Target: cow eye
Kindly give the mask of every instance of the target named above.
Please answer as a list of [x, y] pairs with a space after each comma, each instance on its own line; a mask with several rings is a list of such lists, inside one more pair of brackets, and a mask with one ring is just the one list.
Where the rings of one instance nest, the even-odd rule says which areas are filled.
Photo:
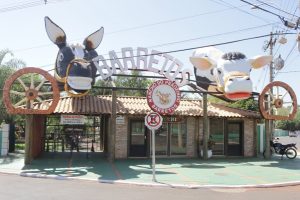
[[210, 72], [211, 75], [213, 75], [213, 69], [211, 69]]
[[218, 69], [217, 72], [218, 70], [218, 74], [222, 74], [221, 70]]

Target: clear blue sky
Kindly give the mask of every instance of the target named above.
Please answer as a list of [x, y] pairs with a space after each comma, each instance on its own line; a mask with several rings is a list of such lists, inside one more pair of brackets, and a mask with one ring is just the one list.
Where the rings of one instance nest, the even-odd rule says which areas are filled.
[[[154, 0], [148, 1], [140, 0], [48, 0], [48, 4], [43, 4], [43, 0], [0, 0], [0, 22], [1, 26], [0, 41], [0, 49], [8, 48], [14, 52], [15, 57], [24, 60], [30, 67], [41, 67], [46, 70], [53, 69], [54, 63], [58, 49], [48, 38], [44, 26], [44, 17], [48, 16], [56, 23], [63, 28], [67, 35], [67, 40], [71, 43], [81, 43], [86, 36], [103, 26], [105, 30], [103, 41], [97, 50], [99, 54], [106, 54], [111, 50], [119, 51], [124, 47], [145, 47], [161, 51], [166, 51], [219, 43], [267, 34], [273, 31], [283, 31], [287, 30], [277, 16], [255, 9], [239, 0]], [[290, 84], [300, 99], [299, 83], [300, 72], [292, 72], [300, 69], [299, 51], [296, 45], [296, 35], [287, 35], [288, 43], [284, 45], [276, 44], [274, 48], [275, 58], [280, 53], [287, 63], [281, 72], [289, 72], [276, 74], [275, 79]], [[259, 39], [219, 46], [222, 51], [240, 51], [246, 54], [248, 58], [258, 55], [269, 54], [261, 49], [267, 37]], [[298, 5], [299, 0], [264, 0], [267, 4], [285, 11], [285, 12], [264, 5], [260, 7], [267, 9], [292, 21], [296, 18], [286, 12], [300, 16]], [[251, 76], [254, 81], [254, 90], [260, 92], [268, 82], [268, 68], [253, 70]], [[185, 67], [193, 67], [188, 60], [193, 51], [178, 52], [171, 54], [183, 62]], [[249, 0], [250, 3], [261, 4], [258, 0]], [[17, 6], [24, 9], [15, 9]], [[287, 29], [296, 33], [298, 31]]]

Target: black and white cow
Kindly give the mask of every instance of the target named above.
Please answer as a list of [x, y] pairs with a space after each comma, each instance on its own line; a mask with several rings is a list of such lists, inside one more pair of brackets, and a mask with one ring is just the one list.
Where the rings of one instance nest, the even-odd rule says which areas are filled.
[[91, 89], [92, 85], [94, 84], [97, 70], [93, 62], [91, 62], [92, 59], [98, 56], [97, 52], [95, 50], [100, 44], [102, 40], [104, 32], [104, 28], [102, 27], [84, 39], [83, 44], [84, 46], [78, 44], [76, 45], [71, 45], [67, 44], [65, 31], [56, 24], [48, 17], [45, 17], [45, 27], [49, 38], [52, 42], [58, 46], [59, 50], [56, 60], [55, 67], [55, 77], [59, 83], [64, 84], [64, 90], [67, 87], [79, 93], [82, 93]]
[[250, 79], [250, 73], [251, 69], [257, 69], [262, 67], [266, 65], [271, 62], [273, 56], [259, 56], [249, 59], [247, 59], [245, 55], [239, 52], [233, 52], [225, 53], [213, 47], [209, 47], [205, 48], [197, 49], [190, 58], [191, 63], [194, 65], [195, 77], [196, 77], [197, 85], [204, 90], [211, 92], [216, 92], [218, 91], [222, 93], [219, 97], [224, 99], [235, 100], [240, 100], [249, 98], [251, 95], [253, 90], [252, 86], [252, 82]]

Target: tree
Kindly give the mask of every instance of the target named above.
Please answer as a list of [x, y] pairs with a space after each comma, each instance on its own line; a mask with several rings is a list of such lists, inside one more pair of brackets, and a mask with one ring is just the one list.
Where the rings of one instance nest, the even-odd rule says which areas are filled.
[[238, 108], [246, 110], [256, 111], [260, 111], [259, 110], [258, 102], [253, 99], [254, 98], [248, 98], [250, 99], [241, 100], [231, 103], [229, 103], [228, 107]]
[[[292, 120], [279, 120], [275, 121], [275, 127], [278, 129], [288, 130], [291, 131], [300, 130], [300, 114], [299, 107], [296, 115], [296, 117]], [[281, 112], [288, 113], [289, 111], [289, 109], [286, 109]]]
[[246, 99], [244, 100], [240, 100], [232, 102], [227, 102], [223, 100], [213, 96], [210, 96], [208, 100], [209, 102], [221, 104], [234, 108], [238, 108], [246, 110], [256, 111], [260, 111], [259, 110], [258, 102], [253, 98]]
[[145, 96], [147, 91], [143, 90], [132, 90], [129, 88], [134, 88], [147, 89], [152, 82], [153, 81], [144, 77], [139, 77], [140, 73], [140, 72], [136, 71], [132, 71], [131, 75], [127, 76], [126, 75], [122, 76], [118, 76], [110, 81], [106, 80], [102, 80], [100, 79], [96, 81], [95, 86], [92, 90], [91, 93], [93, 95], [111, 95], [111, 90], [109, 89], [96, 88], [99, 86], [104, 87], [112, 87], [112, 83], [113, 81], [116, 87], [121, 87], [128, 88], [130, 89], [118, 90], [117, 96]]
[[6, 112], [6, 109], [3, 103], [3, 98], [2, 100], [3, 92], [2, 88], [3, 89], [5, 82], [8, 78], [8, 77], [12, 75], [16, 70], [25, 66], [25, 62], [21, 60], [16, 58], [12, 58], [5, 62], [4, 59], [7, 55], [13, 56], [13, 54], [10, 50], [6, 49], [0, 51], [0, 88], [1, 86], [0, 95], [0, 106], [1, 110], [0, 115], [0, 123], [4, 121], [6, 123], [12, 123], [12, 122], [17, 120], [19, 117], [10, 115]]
[[[134, 69], [131, 73], [132, 76], [130, 77], [122, 76], [118, 76], [115, 81], [115, 83], [117, 87], [136, 88], [144, 89], [149, 87], [149, 86], [152, 82], [151, 80], [144, 77], [139, 77], [140, 73], [139, 71], [134, 71]], [[144, 90], [124, 90], [118, 92], [118, 95], [125, 96], [146, 96], [146, 91]]]

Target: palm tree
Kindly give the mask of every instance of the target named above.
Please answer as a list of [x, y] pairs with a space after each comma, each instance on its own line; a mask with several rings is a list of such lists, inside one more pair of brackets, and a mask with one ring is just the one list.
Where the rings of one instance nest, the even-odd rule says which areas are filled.
[[[0, 50], [0, 96], [0, 123], [3, 122], [10, 123], [14, 121], [14, 117], [8, 114], [2, 100], [3, 92], [3, 90], [2, 89], [5, 83], [5, 82], [16, 70], [21, 68], [25, 66], [26, 65], [25, 62], [19, 59], [12, 57], [14, 56], [12, 52], [8, 49], [3, 49], [5, 50]], [[9, 54], [12, 58], [8, 59], [10, 60], [4, 61], [4, 60]]]

